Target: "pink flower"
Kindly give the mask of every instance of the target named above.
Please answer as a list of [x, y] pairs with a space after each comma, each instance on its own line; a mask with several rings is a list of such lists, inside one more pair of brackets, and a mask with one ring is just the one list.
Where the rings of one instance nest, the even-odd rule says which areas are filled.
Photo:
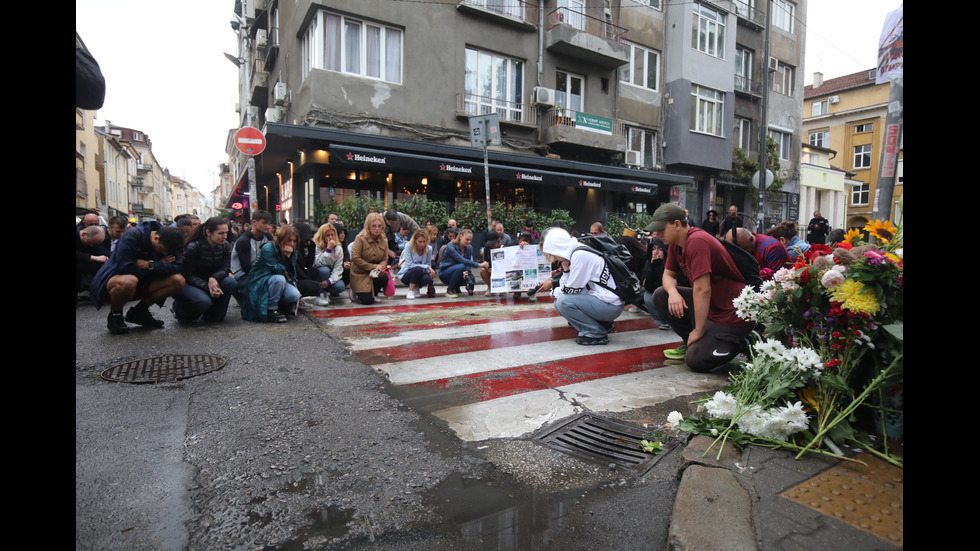
[[839, 271], [831, 269], [824, 273], [821, 279], [821, 283], [825, 288], [832, 289], [844, 282], [844, 275]]

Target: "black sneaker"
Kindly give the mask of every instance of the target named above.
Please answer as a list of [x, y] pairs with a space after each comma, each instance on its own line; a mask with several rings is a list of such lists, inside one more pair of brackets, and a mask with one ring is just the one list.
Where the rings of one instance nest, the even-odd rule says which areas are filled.
[[276, 323], [285, 323], [287, 320], [287, 316], [277, 310], [268, 310], [268, 321]]
[[428, 285], [427, 294], [428, 298], [432, 298], [436, 296], [436, 292], [435, 288], [433, 284]]
[[130, 308], [125, 317], [125, 321], [146, 327], [155, 328], [163, 327], [166, 323], [153, 317], [149, 310], [149, 307], [141, 304], [138, 305]]
[[609, 342], [608, 337], [596, 337], [580, 336], [576, 338], [576, 343], [580, 345], [607, 345]]
[[465, 287], [469, 296], [473, 296], [474, 295], [475, 285], [472, 281], [468, 281]]
[[122, 312], [110, 312], [107, 319], [107, 327], [111, 334], [129, 334], [129, 328], [126, 324]]

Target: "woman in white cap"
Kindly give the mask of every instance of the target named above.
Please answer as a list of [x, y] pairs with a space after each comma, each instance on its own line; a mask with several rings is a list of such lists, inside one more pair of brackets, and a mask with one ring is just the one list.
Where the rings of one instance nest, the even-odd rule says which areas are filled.
[[567, 231], [559, 228], [548, 228], [542, 244], [542, 250], [548, 260], [560, 262], [565, 273], [561, 276], [557, 286], [552, 289], [552, 296], [556, 297], [555, 308], [579, 333], [576, 342], [581, 345], [608, 345], [608, 333], [612, 328], [613, 322], [622, 312], [624, 305], [613, 290], [617, 286], [602, 256], [588, 250], [577, 250], [581, 245], [577, 239], [570, 236]]

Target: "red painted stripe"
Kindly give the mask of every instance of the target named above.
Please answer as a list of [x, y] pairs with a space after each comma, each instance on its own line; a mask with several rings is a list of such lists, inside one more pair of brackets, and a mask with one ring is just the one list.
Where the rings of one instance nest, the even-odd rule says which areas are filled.
[[[368, 306], [359, 306], [340, 308], [329, 308], [321, 310], [310, 310], [306, 312], [315, 318], [337, 318], [373, 315], [393, 314], [405, 312], [416, 312], [445, 309], [457, 307], [468, 307], [485, 305], [489, 303], [512, 304], [527, 304], [527, 298], [521, 298], [515, 301], [511, 296], [505, 298], [483, 298], [479, 300], [460, 300], [445, 302], [427, 302], [426, 298], [415, 299], [413, 302], [387, 306], [384, 301]], [[540, 297], [538, 303], [554, 302], [552, 297]]]
[[[371, 325], [358, 325], [338, 328], [334, 334], [341, 337], [382, 335], [395, 334], [401, 332], [431, 329], [441, 327], [446, 327], [447, 331], [455, 327], [483, 324], [494, 322], [501, 322], [555, 317], [559, 314], [552, 310], [545, 310], [533, 309], [533, 310], [494, 312], [492, 317], [484, 317], [469, 319], [462, 319], [448, 315], [432, 317], [430, 322], [411, 324], [395, 319], [389, 322], [382, 322]], [[440, 320], [446, 320], [445, 326], [434, 323]], [[448, 332], [446, 336], [452, 336]]]
[[[622, 351], [604, 353], [544, 363], [416, 383], [410, 386], [425, 388], [433, 391], [460, 390], [463, 403], [473, 403], [532, 391], [558, 387], [580, 382], [660, 368], [665, 365], [663, 350], [676, 347], [678, 342]], [[455, 405], [461, 405], [460, 400], [453, 400]]]
[[[406, 345], [388, 348], [382, 348], [359, 351], [353, 355], [355, 359], [368, 365], [437, 357], [445, 355], [493, 349], [505, 350], [511, 347], [528, 344], [534, 344], [576, 337], [578, 332], [571, 327], [564, 327], [487, 335], [452, 340]], [[652, 319], [647, 318], [616, 321], [616, 332], [651, 329], [654, 327]]]

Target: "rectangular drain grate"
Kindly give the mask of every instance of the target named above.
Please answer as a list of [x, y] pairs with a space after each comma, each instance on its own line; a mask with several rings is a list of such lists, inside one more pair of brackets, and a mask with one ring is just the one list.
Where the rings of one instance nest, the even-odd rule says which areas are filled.
[[659, 455], [652, 455], [642, 451], [640, 442], [647, 431], [643, 428], [616, 420], [599, 418], [589, 414], [582, 414], [558, 426], [550, 428], [534, 438], [544, 445], [557, 451], [583, 459], [594, 461], [605, 465], [614, 464], [634, 471], [640, 475], [644, 474], [664, 455], [675, 447], [676, 443], [665, 443], [665, 449]]

